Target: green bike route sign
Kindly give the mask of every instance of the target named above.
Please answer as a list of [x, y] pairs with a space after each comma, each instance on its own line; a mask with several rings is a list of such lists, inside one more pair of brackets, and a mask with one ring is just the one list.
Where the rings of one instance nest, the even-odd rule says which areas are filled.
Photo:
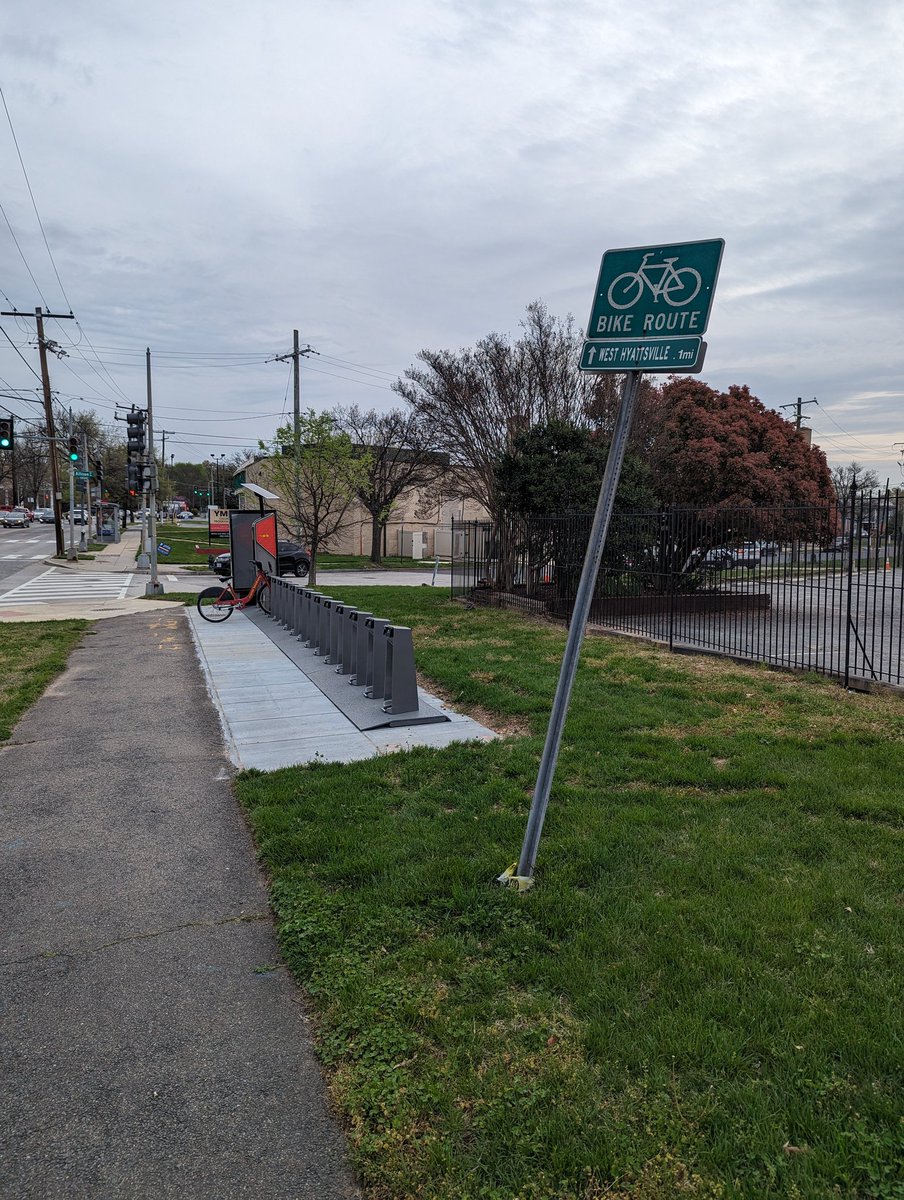
[[589, 339], [608, 339], [701, 336], [706, 330], [724, 246], [723, 238], [708, 241], [608, 250], [603, 256], [587, 334]]

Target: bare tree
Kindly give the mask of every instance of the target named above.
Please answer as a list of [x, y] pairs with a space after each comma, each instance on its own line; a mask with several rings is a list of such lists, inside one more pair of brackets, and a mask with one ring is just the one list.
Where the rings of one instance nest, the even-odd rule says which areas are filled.
[[583, 427], [591, 423], [587, 413], [599, 382], [579, 370], [582, 337], [570, 316], [563, 320], [552, 316], [540, 300], [529, 305], [517, 339], [493, 333], [480, 340], [475, 347], [454, 352], [424, 350], [417, 356], [423, 366], [411, 368], [392, 386], [433, 429], [437, 448], [448, 452], [453, 465], [460, 467], [455, 490], [482, 503], [495, 519], [502, 513], [495, 468], [502, 454], [511, 448], [515, 437], [533, 426], [556, 419]]
[[878, 474], [874, 471], [865, 469], [855, 460], [848, 465], [831, 467], [830, 474], [842, 520], [842, 531], [847, 532], [857, 507], [857, 499], [880, 486]]
[[397, 409], [382, 413], [371, 410], [363, 413], [356, 405], [346, 409], [338, 408], [333, 412], [337, 426], [347, 432], [359, 453], [366, 452], [366, 473], [355, 494], [371, 516], [371, 561], [378, 566], [382, 561], [382, 535], [394, 507], [404, 492], [432, 486], [448, 465], [448, 456], [435, 452], [433, 431], [429, 423], [416, 412]]
[[853, 489], [858, 494], [876, 489], [880, 486], [879, 478], [875, 470], [865, 470], [860, 463], [853, 461], [847, 466], [835, 466], [830, 469], [831, 478], [839, 503], [843, 506], [850, 497]]

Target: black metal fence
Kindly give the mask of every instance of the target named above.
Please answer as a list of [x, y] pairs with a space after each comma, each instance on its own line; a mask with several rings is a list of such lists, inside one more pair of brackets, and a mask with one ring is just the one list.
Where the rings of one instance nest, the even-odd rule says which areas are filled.
[[[604, 628], [650, 638], [674, 648], [691, 648], [834, 676], [850, 687], [875, 682], [902, 686], [904, 670], [904, 492], [852, 495], [840, 506], [753, 508], [703, 510], [680, 508], [613, 516], [589, 620]], [[570, 618], [593, 517], [588, 516], [508, 521], [496, 526], [478, 522], [456, 523], [453, 532], [453, 592], [480, 602]]]

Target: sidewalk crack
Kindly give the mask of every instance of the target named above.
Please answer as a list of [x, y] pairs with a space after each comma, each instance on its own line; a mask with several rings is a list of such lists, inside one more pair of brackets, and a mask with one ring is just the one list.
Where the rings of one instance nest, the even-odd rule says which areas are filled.
[[152, 931], [124, 936], [95, 946], [79, 950], [47, 950], [18, 959], [0, 961], [0, 968], [56, 958], [74, 958], [84, 957], [120, 945], [162, 937], [188, 929], [211, 929], [230, 924], [268, 920], [270, 916], [269, 910], [264, 912], [242, 913], [214, 920], [204, 920], [185, 923]]

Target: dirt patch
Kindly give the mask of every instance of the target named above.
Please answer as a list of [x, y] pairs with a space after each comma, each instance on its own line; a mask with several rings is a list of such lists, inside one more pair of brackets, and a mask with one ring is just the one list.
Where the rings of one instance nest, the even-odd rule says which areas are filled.
[[417, 684], [431, 694], [435, 696], [457, 712], [464, 714], [504, 738], [530, 736], [531, 732], [530, 722], [526, 717], [504, 716], [490, 711], [480, 705], [466, 704], [433, 680], [422, 676], [420, 672], [416, 672]]

